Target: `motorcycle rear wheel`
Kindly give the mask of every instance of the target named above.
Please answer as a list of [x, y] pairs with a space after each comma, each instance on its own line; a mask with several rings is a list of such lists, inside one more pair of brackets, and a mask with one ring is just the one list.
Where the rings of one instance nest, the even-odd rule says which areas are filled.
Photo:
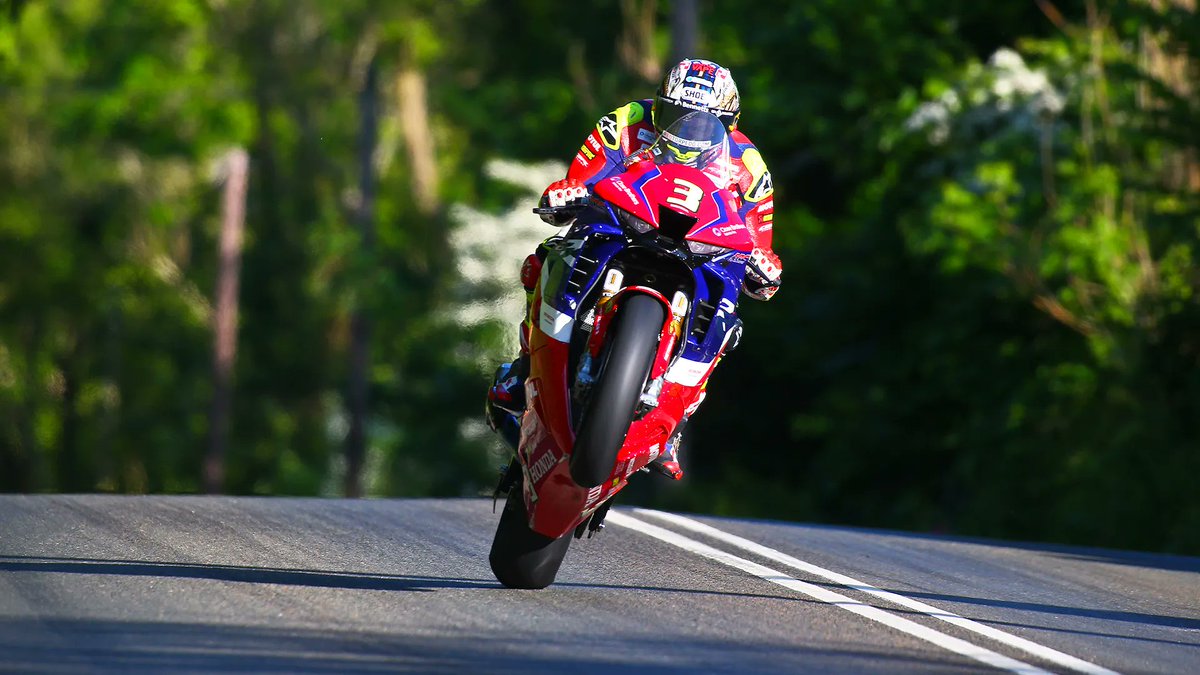
[[665, 314], [662, 304], [653, 297], [638, 293], [624, 300], [619, 308], [600, 362], [596, 382], [584, 409], [570, 460], [570, 472], [573, 480], [582, 487], [592, 488], [606, 481], [613, 472], [617, 457], [633, 419], [638, 401], [647, 383], [658, 347]]
[[495, 535], [488, 560], [496, 578], [506, 587], [517, 589], [543, 589], [553, 583], [569, 546], [571, 539], [570, 533], [556, 539], [544, 536], [529, 528], [522, 486], [523, 476], [510, 490]]

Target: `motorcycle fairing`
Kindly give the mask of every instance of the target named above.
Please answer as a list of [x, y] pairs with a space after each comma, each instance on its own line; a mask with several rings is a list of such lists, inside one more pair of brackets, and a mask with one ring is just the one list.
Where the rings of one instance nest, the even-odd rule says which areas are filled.
[[[662, 203], [673, 204], [682, 215], [695, 218], [695, 223], [686, 234], [686, 239], [727, 248], [746, 254], [753, 250], [753, 244], [748, 231], [738, 214], [736, 198], [730, 191], [723, 189], [706, 189], [695, 181], [693, 172], [687, 167], [672, 164], [656, 165], [651, 162], [640, 162], [632, 166], [624, 173], [604, 179], [593, 186], [597, 197], [614, 204], [647, 222], [657, 222], [658, 216], [650, 212], [653, 204]], [[704, 196], [693, 200], [685, 199], [694, 190], [700, 190]], [[696, 205], [695, 209], [685, 208], [684, 203]]]

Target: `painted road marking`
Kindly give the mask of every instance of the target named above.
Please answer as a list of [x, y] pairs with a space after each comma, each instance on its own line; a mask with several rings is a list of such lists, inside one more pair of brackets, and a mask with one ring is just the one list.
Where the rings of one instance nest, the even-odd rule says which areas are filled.
[[637, 513], [650, 516], [667, 521], [686, 529], [709, 536], [747, 551], [790, 567], [828, 580], [850, 589], [860, 591], [892, 602], [992, 639], [1069, 669], [1091, 675], [1116, 675], [1115, 671], [1110, 670], [1056, 650], [896, 593], [884, 590], [844, 575], [795, 558], [776, 550], [689, 518], [670, 513], [646, 509], [635, 509]]
[[994, 667], [1025, 675], [1050, 675], [1047, 671], [927, 627], [822, 587], [799, 580], [786, 574], [715, 548], [677, 533], [617, 512], [609, 512], [606, 522], [634, 530], [691, 552], [743, 571], [784, 587], [883, 624], [956, 653]]

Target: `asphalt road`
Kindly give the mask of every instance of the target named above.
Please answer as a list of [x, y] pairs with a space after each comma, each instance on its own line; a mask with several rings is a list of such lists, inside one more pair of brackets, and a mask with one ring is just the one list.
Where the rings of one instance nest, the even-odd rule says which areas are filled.
[[485, 560], [496, 521], [489, 500], [354, 500], [0, 495], [0, 672], [475, 672], [824, 673], [983, 672], [1200, 673], [1200, 559], [1074, 548], [1033, 546], [773, 522], [688, 517], [615, 509], [608, 528], [596, 538], [574, 542], [556, 584], [544, 591], [512, 591], [496, 584]]

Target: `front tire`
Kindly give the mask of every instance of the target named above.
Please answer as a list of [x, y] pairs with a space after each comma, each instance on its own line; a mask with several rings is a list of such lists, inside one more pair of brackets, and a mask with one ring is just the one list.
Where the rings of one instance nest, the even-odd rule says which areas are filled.
[[666, 311], [658, 300], [648, 295], [638, 293], [624, 300], [618, 310], [599, 367], [599, 372], [583, 413], [570, 461], [570, 472], [573, 480], [582, 487], [592, 488], [606, 481], [612, 473], [619, 452], [633, 419], [638, 401], [647, 383], [657, 351]]
[[488, 558], [495, 577], [506, 587], [518, 589], [542, 589], [554, 582], [571, 540], [570, 532], [557, 539], [544, 536], [530, 529], [525, 505], [521, 477], [509, 491]]

